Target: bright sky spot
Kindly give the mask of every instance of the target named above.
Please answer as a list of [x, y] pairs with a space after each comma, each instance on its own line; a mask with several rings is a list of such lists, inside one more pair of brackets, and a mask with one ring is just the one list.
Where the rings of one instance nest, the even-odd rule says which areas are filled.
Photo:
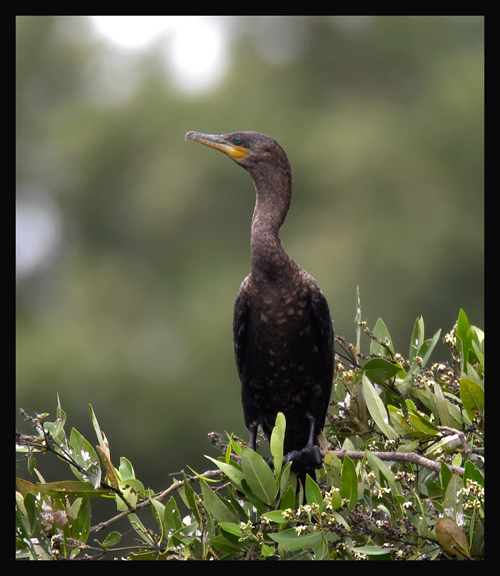
[[175, 84], [182, 90], [188, 92], [195, 92], [215, 87], [223, 76], [227, 66], [226, 35], [220, 18], [212, 16], [92, 16], [91, 19], [100, 35], [117, 45], [128, 50], [146, 48], [153, 40], [163, 44], [166, 65]]
[[172, 28], [172, 17], [164, 16], [92, 16], [90, 17], [98, 31], [107, 38], [119, 45], [130, 48], [139, 48], [148, 44], [159, 35]]
[[173, 69], [176, 74], [179, 85], [186, 90], [198, 90], [216, 85], [226, 70], [227, 61], [226, 54], [226, 39], [220, 21], [213, 17], [198, 18], [194, 17], [184, 17], [178, 19], [171, 54]]
[[36, 198], [32, 195], [16, 202], [16, 280], [23, 279], [51, 262], [57, 251], [62, 237], [62, 220], [56, 207], [48, 195], [39, 192]]

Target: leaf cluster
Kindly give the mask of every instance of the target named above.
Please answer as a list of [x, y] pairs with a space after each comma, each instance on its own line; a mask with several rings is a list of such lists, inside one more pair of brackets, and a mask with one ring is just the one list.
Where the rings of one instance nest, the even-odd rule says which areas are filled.
[[[429, 359], [440, 339], [440, 331], [426, 339], [423, 318], [416, 319], [406, 358], [395, 352], [387, 326], [379, 319], [372, 332], [364, 325], [358, 305], [356, 344], [347, 348], [354, 368], [345, 368], [339, 361], [322, 450], [324, 465], [314, 479], [308, 475], [303, 486], [283, 458], [283, 441], [286, 429], [285, 416], [278, 414], [270, 443], [271, 459], [265, 459], [229, 433], [220, 458], [207, 457], [216, 467], [203, 473], [181, 473], [163, 492], [155, 494], [136, 479], [132, 464], [123, 456], [117, 468], [113, 463], [108, 442], [90, 406], [90, 418], [98, 441], [95, 447], [75, 430], [65, 433], [66, 416], [58, 400], [55, 422], [48, 422], [46, 414], [29, 417], [37, 435], [17, 435], [18, 451], [25, 454], [29, 471], [38, 477], [36, 483], [17, 478], [16, 507], [16, 554], [22, 559], [101, 558], [114, 551], [130, 559], [154, 560], [167, 559], [481, 559], [484, 554], [484, 332], [471, 325], [462, 310], [453, 329], [443, 339], [451, 354], [450, 362], [431, 364]], [[76, 480], [46, 483], [37, 467], [37, 456], [50, 451], [68, 464]], [[115, 500], [116, 514], [99, 525], [91, 526], [91, 499], [97, 497]], [[116, 519], [127, 517], [137, 536], [137, 546], [122, 546], [120, 533], [111, 528]], [[369, 335], [369, 355], [361, 354], [361, 336]], [[96, 540], [101, 531], [107, 536]]]

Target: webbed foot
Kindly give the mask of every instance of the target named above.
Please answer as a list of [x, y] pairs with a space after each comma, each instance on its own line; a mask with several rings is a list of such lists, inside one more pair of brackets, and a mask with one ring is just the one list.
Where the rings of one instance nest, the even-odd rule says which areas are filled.
[[319, 448], [315, 445], [307, 445], [306, 447], [300, 450], [294, 450], [285, 455], [286, 462], [292, 462], [292, 471], [297, 472], [308, 470], [312, 470], [321, 468], [323, 461]]

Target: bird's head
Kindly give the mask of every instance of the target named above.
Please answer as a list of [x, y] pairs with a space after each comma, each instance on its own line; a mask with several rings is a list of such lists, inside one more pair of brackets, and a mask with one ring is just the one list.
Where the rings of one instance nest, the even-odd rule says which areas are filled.
[[185, 137], [186, 140], [192, 140], [217, 149], [223, 152], [238, 164], [252, 173], [253, 168], [267, 164], [274, 163], [281, 161], [284, 165], [289, 165], [285, 152], [275, 140], [264, 134], [256, 132], [245, 131], [221, 135], [213, 135], [194, 132], [188, 132]]

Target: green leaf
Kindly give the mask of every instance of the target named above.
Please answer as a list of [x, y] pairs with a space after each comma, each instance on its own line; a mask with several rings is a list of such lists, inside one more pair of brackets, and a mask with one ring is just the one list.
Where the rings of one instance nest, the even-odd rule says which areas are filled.
[[321, 545], [323, 535], [321, 531], [309, 532], [299, 535], [294, 528], [293, 528], [276, 533], [269, 533], [269, 537], [277, 543], [282, 545], [285, 550], [293, 551], [307, 549], [314, 549]]
[[277, 415], [275, 425], [273, 429], [270, 441], [270, 450], [274, 460], [274, 468], [277, 475], [279, 475], [282, 467], [284, 451], [284, 442], [286, 426], [286, 420], [283, 413], [279, 412]]
[[463, 458], [462, 453], [458, 452], [453, 455], [451, 463], [452, 466], [460, 467], [462, 464]]
[[265, 501], [255, 495], [250, 486], [245, 478], [242, 481], [242, 490], [245, 494], [248, 500], [259, 512], [263, 513], [267, 510]]
[[458, 474], [453, 474], [452, 478], [449, 480], [443, 501], [443, 516], [451, 519], [459, 525], [462, 525], [464, 521], [463, 506], [463, 482]]
[[265, 545], [267, 544], [262, 544], [261, 549], [261, 553], [264, 558], [267, 558], [271, 556], [276, 555], [276, 550], [271, 546]]
[[239, 538], [245, 536], [239, 524], [238, 524], [231, 522], [220, 522], [219, 524], [219, 528], [228, 533], [238, 537]]
[[424, 452], [424, 455], [428, 457], [433, 459], [437, 459], [444, 450], [448, 454], [453, 453], [456, 447], [456, 435], [449, 435], [444, 437], [440, 440], [435, 443], [430, 445]]
[[290, 509], [294, 509], [295, 507], [295, 491], [293, 487], [289, 486], [287, 490], [284, 494], [281, 500], [280, 504], [280, 508], [281, 510]]
[[[392, 340], [388, 330], [385, 324], [381, 318], [379, 318], [376, 323], [372, 333], [379, 340], [385, 343], [388, 347], [390, 351], [394, 354], [394, 350]], [[370, 354], [380, 356], [387, 356], [389, 352], [385, 347], [378, 343], [373, 339], [370, 344]]]
[[86, 543], [89, 535], [91, 519], [91, 507], [89, 498], [86, 493], [83, 497], [75, 501], [72, 506], [72, 511], [76, 511], [78, 507], [76, 518], [73, 523], [72, 534], [73, 538], [81, 542]]
[[341, 477], [341, 496], [349, 501], [348, 505], [351, 509], [355, 506], [358, 498], [358, 481], [354, 462], [348, 456], [344, 456]]
[[[441, 329], [434, 335], [432, 339], [424, 340], [424, 321], [420, 316], [416, 321], [413, 331], [409, 352], [409, 359], [410, 363], [414, 360], [416, 356], [420, 357], [422, 360], [422, 365], [426, 365], [439, 339], [441, 333]], [[408, 373], [408, 375], [418, 372], [419, 368], [417, 363], [413, 363]]]
[[91, 421], [93, 427], [97, 437], [100, 446], [103, 447], [107, 446], [107, 441], [101, 430], [94, 412], [92, 407], [89, 403], [89, 409]]
[[341, 459], [332, 452], [329, 451], [325, 454], [324, 459], [324, 463], [325, 469], [328, 475], [329, 484], [338, 488], [340, 488], [341, 484], [342, 463]]
[[422, 436], [437, 436], [441, 433], [439, 429], [435, 424], [430, 421], [428, 416], [419, 412], [415, 408], [415, 411], [412, 410], [409, 414], [411, 424], [414, 431], [412, 434], [413, 438], [418, 438]]
[[434, 349], [440, 338], [441, 330], [438, 330], [433, 337], [433, 338], [425, 341], [420, 348], [418, 354], [422, 359], [422, 366], [427, 364]]
[[120, 457], [119, 476], [122, 482], [131, 479], [135, 479], [135, 472], [133, 467], [131, 463], [128, 459], [124, 457]]
[[279, 524], [286, 524], [290, 521], [283, 518], [283, 510], [276, 510], [274, 511], [267, 512], [262, 515], [262, 516], [266, 518], [272, 522]]
[[448, 407], [448, 402], [445, 398], [441, 387], [438, 383], [434, 383], [434, 396], [439, 419], [442, 425], [450, 427], [453, 427], [453, 424]]
[[469, 342], [470, 336], [471, 338], [470, 331], [470, 323], [466, 313], [461, 309], [458, 314], [457, 325], [457, 336], [464, 342]]
[[151, 535], [149, 530], [144, 526], [142, 522], [139, 518], [135, 513], [130, 513], [132, 514], [127, 515], [131, 525], [136, 532], [140, 537], [143, 540], [152, 547], [155, 547], [155, 542]]
[[402, 445], [397, 448], [397, 452], [407, 453], [408, 452], [413, 452], [417, 450], [420, 446], [420, 441], [418, 440], [413, 440], [409, 441], [405, 441]]
[[362, 380], [364, 397], [370, 415], [382, 433], [389, 439], [393, 440], [398, 438], [398, 435], [389, 423], [389, 419], [388, 414], [382, 401], [376, 391], [374, 387], [366, 376], [363, 373], [363, 378]]
[[[293, 463], [289, 462], [283, 466], [280, 473], [278, 477], [279, 487], [279, 498], [282, 498], [284, 494], [288, 491], [292, 484], [296, 484], [296, 476], [291, 474], [291, 467]], [[295, 480], [295, 482], [292, 481]]]
[[213, 537], [211, 543], [211, 547], [224, 554], [231, 558], [229, 555], [233, 555], [237, 554], [241, 552], [241, 545], [238, 541], [238, 538], [232, 536], [230, 537], [234, 539], [231, 541], [224, 535], [220, 534]]
[[232, 512], [224, 500], [219, 495], [214, 492], [206, 482], [200, 481], [203, 500], [203, 504], [213, 517], [219, 522], [234, 522], [239, 519]]
[[29, 533], [30, 537], [41, 532], [41, 518], [40, 511], [36, 504], [36, 497], [31, 493], [27, 493], [24, 499], [24, 504], [28, 519], [29, 523]]
[[306, 477], [305, 487], [306, 493], [306, 499], [308, 504], [316, 503], [320, 508], [320, 513], [323, 509], [323, 499], [321, 491], [317, 483], [307, 474]]
[[467, 480], [472, 480], [477, 482], [480, 486], [484, 486], [484, 478], [481, 473], [470, 460], [467, 460], [465, 464], [464, 470], [463, 481], [465, 485]]
[[422, 317], [420, 317], [416, 320], [412, 334], [412, 339], [410, 345], [408, 357], [411, 364], [415, 357], [419, 355], [420, 348], [424, 341], [424, 322]]
[[73, 428], [70, 437], [71, 455], [78, 465], [86, 471], [84, 473], [78, 470], [73, 466], [71, 466], [73, 472], [78, 479], [85, 481], [90, 481], [95, 489], [100, 486], [101, 474], [100, 462], [96, 452], [90, 444], [77, 430]]
[[60, 401], [58, 393], [57, 398], [58, 405], [56, 411], [56, 420], [54, 428], [51, 433], [56, 441], [60, 444], [65, 443], [63, 439], [65, 436], [64, 430], [64, 426], [66, 422], [66, 413], [62, 410]]
[[238, 465], [233, 463], [228, 463], [217, 460], [209, 456], [204, 456], [215, 464], [229, 479], [235, 486], [241, 489], [241, 485], [242, 481], [245, 477], [244, 474]]
[[406, 416], [401, 408], [390, 405], [388, 405], [387, 408], [389, 412], [390, 420], [395, 430], [398, 434], [403, 435], [410, 433], [411, 428], [408, 423]]
[[227, 435], [229, 440], [229, 444], [230, 444], [233, 450], [238, 457], [241, 457], [241, 451], [242, 447], [241, 446], [232, 435], [230, 435], [226, 432]]
[[[483, 374], [481, 366], [475, 366], [479, 369], [477, 370], [469, 363], [467, 363], [466, 370], [466, 374], [468, 378], [473, 381], [480, 386], [480, 387], [484, 392], [484, 385]], [[464, 376], [464, 374], [461, 375]]]
[[351, 531], [351, 528], [345, 519], [339, 512], [333, 510], [332, 514], [339, 525], [343, 526], [343, 527], [347, 533]]
[[196, 500], [197, 496], [187, 480], [184, 471], [183, 473], [184, 486], [179, 490], [184, 494], [188, 507], [192, 513], [198, 524], [202, 523], [200, 512], [198, 508]]
[[89, 497], [96, 497], [106, 495], [115, 495], [113, 491], [102, 488], [94, 488], [93, 483], [82, 481], [60, 481], [62, 482], [38, 483], [37, 486], [42, 493], [54, 498], [77, 497], [82, 497], [86, 495]]
[[150, 497], [149, 500], [151, 504], [151, 509], [154, 516], [162, 532], [166, 532], [164, 523], [165, 515], [165, 505], [154, 498]]
[[394, 496], [400, 492], [399, 485], [396, 481], [393, 473], [387, 464], [379, 458], [369, 451], [366, 451], [366, 457], [369, 464], [372, 469], [378, 478], [380, 478], [380, 472], [385, 477], [392, 492]]
[[167, 535], [172, 532], [179, 530], [183, 527], [182, 519], [175, 500], [172, 495], [169, 501], [165, 505], [163, 523], [165, 528], [165, 532]]
[[265, 502], [272, 504], [277, 493], [278, 489], [278, 483], [272, 471], [269, 466], [261, 456], [256, 452], [249, 448], [242, 448], [241, 462], [244, 475], [247, 482], [256, 497]]
[[474, 532], [471, 540], [469, 533], [469, 538], [471, 550], [472, 555], [484, 557], [485, 533], [484, 522], [480, 520], [475, 524]]
[[36, 462], [35, 453], [34, 451], [30, 451], [27, 464], [28, 464], [28, 470], [30, 474], [34, 474], [33, 473], [36, 467]]
[[456, 334], [457, 344], [457, 348], [460, 354], [461, 370], [464, 373], [466, 364], [468, 362], [473, 365], [478, 362], [472, 343], [476, 334], [471, 329], [470, 323], [464, 311], [461, 308], [457, 322]]
[[332, 510], [337, 510], [341, 507], [342, 501], [340, 490], [336, 489], [338, 490], [332, 490], [331, 493], [331, 506]]
[[442, 462], [441, 461], [441, 466], [440, 477], [443, 494], [445, 494], [447, 488], [450, 481], [453, 476], [452, 472], [446, 463]]
[[461, 378], [460, 383], [460, 397], [469, 418], [472, 421], [477, 411], [481, 416], [484, 409], [484, 390], [475, 382], [467, 378]]
[[475, 354], [483, 370], [484, 370], [484, 332], [475, 326], [471, 326], [471, 330], [473, 334], [473, 338], [471, 343]]
[[24, 497], [27, 493], [31, 493], [37, 498], [40, 492], [40, 488], [36, 486], [31, 482], [21, 478], [16, 478], [16, 484], [20, 493]]
[[391, 362], [383, 358], [374, 358], [365, 363], [362, 370], [369, 379], [378, 383], [388, 382], [397, 375], [404, 376], [404, 371], [401, 365], [397, 363]]
[[121, 540], [121, 535], [120, 533], [116, 531], [112, 531], [110, 534], [109, 533], [101, 545], [105, 548], [110, 548], [113, 546], [117, 545]]
[[367, 546], [353, 547], [349, 549], [353, 551], [351, 552], [357, 553], [364, 554], [368, 556], [375, 556], [386, 555], [394, 551], [398, 548], [393, 547], [377, 546]]

